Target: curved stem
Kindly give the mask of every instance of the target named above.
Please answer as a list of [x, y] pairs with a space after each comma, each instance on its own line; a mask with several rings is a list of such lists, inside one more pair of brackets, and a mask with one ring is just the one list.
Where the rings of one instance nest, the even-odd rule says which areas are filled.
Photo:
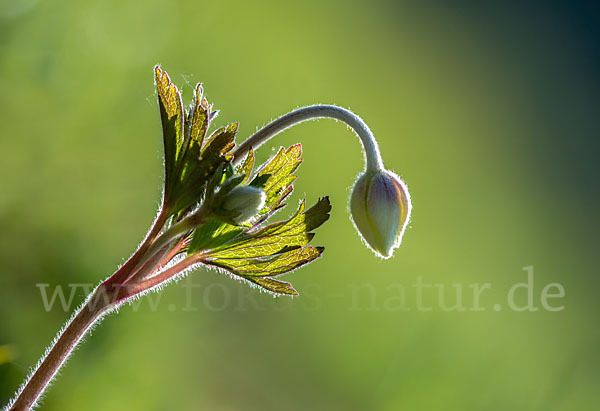
[[13, 403], [9, 405], [8, 409], [14, 411], [29, 410], [34, 406], [47, 386], [71, 353], [90, 328], [101, 319], [103, 315], [114, 307], [105, 292], [104, 288], [100, 286], [76, 314], [72, 318], [68, 324], [53, 343], [51, 347], [24, 384], [20, 389]]
[[292, 126], [308, 120], [320, 118], [331, 118], [339, 120], [345, 123], [353, 129], [361, 140], [365, 154], [366, 170], [372, 172], [384, 170], [383, 164], [377, 143], [371, 131], [364, 121], [358, 116], [352, 112], [344, 108], [332, 105], [313, 105], [294, 110], [269, 123], [246, 140], [234, 151], [234, 164], [239, 163], [250, 148], [256, 149], [265, 142], [279, 133]]
[[[187, 221], [185, 219], [165, 236], [166, 240], [162, 241], [163, 247], [156, 248], [157, 253], [149, 258], [143, 256], [149, 251], [154, 249], [150, 247], [151, 241], [145, 241], [135, 255], [114, 275], [100, 285], [91, 295], [86, 302], [73, 316], [51, 345], [42, 359], [17, 393], [12, 403], [8, 405], [7, 410], [15, 411], [30, 410], [36, 403], [41, 395], [77, 345], [94, 324], [98, 323], [104, 315], [129, 298], [158, 284], [189, 268], [201, 260], [200, 256], [190, 257], [171, 267], [153, 277], [143, 280], [169, 261], [182, 249], [186, 241], [182, 240], [176, 246], [159, 253], [160, 249], [167, 246], [170, 240], [179, 239], [180, 235], [186, 231], [187, 224], [193, 223], [199, 216], [195, 216]], [[116, 282], [117, 278], [132, 278], [138, 276], [134, 285]], [[160, 230], [152, 229], [147, 238], [154, 239]], [[133, 268], [143, 260], [141, 267], [132, 272]]]

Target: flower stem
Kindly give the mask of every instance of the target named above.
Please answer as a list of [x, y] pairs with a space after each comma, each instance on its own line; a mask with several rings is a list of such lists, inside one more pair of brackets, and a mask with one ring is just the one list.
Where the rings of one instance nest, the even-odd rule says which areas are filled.
[[128, 283], [119, 291], [119, 295], [117, 297], [117, 301], [120, 301], [120, 297], [125, 299], [133, 297], [130, 288], [127, 284], [136, 284], [155, 274], [178, 254], [180, 253], [187, 243], [187, 239], [180, 239], [176, 245], [170, 248], [163, 247], [160, 253], [157, 253], [147, 260], [141, 268], [140, 268], [129, 278]]
[[185, 272], [193, 267], [203, 261], [204, 256], [198, 254], [185, 258], [174, 265], [166, 269], [151, 277], [137, 283], [128, 289], [128, 293], [130, 296], [134, 296], [142, 292], [144, 292], [152, 288], [169, 280], [177, 275]]
[[353, 129], [361, 140], [365, 153], [366, 171], [371, 172], [379, 171], [383, 170], [383, 162], [379, 150], [378, 145], [371, 131], [364, 121], [358, 116], [352, 112], [344, 108], [332, 105], [313, 105], [300, 108], [290, 112], [280, 117], [266, 125], [242, 143], [234, 152], [234, 164], [239, 163], [250, 148], [255, 149], [279, 133], [292, 126], [308, 120], [323, 118], [331, 118], [339, 120], [345, 123]]
[[68, 357], [90, 328], [95, 324], [108, 312], [114, 307], [101, 284], [87, 301], [74, 315], [53, 343], [35, 370], [28, 378], [25, 384], [20, 388], [14, 401], [6, 408], [12, 411], [30, 410], [35, 405], [39, 398]]
[[112, 286], [118, 289], [121, 284], [125, 283], [128, 278], [141, 261], [156, 238], [161, 232], [168, 218], [167, 208], [163, 204], [148, 233], [138, 248], [130, 258], [110, 277], [102, 283], [108, 287]]
[[[199, 221], [200, 215], [193, 215], [173, 226], [158, 237], [166, 220], [166, 213], [160, 211], [152, 228], [138, 249], [126, 263], [114, 274], [98, 286], [82, 306], [71, 318], [44, 355], [35, 369], [18, 391], [12, 403], [8, 405], [7, 410], [15, 411], [28, 410], [32, 408], [68, 357], [90, 328], [99, 322], [104, 315], [135, 295], [148, 289], [178, 274], [178, 270], [185, 270], [201, 261], [199, 256], [190, 257], [153, 277], [149, 277], [185, 247], [185, 240], [180, 236], [189, 230], [189, 225]], [[175, 246], [168, 248], [169, 242], [179, 241]]]

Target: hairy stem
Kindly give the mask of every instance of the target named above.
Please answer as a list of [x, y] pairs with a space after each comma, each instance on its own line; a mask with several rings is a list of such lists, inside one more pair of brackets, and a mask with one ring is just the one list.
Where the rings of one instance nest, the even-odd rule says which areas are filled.
[[29, 410], [35, 405], [39, 398], [68, 357], [90, 328], [101, 319], [104, 315], [114, 307], [101, 284], [73, 317], [54, 342], [27, 381], [19, 390], [13, 403], [8, 405], [7, 409], [17, 411]]
[[124, 279], [123, 283], [128, 283], [135, 280], [139, 280], [142, 277], [154, 273], [147, 268], [155, 265], [156, 261], [160, 260], [164, 254], [168, 252], [172, 244], [178, 241], [187, 233], [194, 229], [204, 221], [206, 212], [203, 207], [168, 228], [159, 236], [154, 238], [154, 241], [145, 248], [142, 256], [137, 259], [137, 264], [132, 268], [129, 276]]
[[107, 286], [119, 287], [121, 284], [125, 283], [128, 278], [141, 261], [156, 238], [161, 232], [168, 218], [167, 208], [163, 204], [148, 233], [134, 254], [110, 277], [103, 283]]
[[185, 258], [174, 265], [157, 274], [138, 283], [128, 288], [128, 295], [133, 296], [146, 291], [160, 284], [169, 280], [178, 274], [185, 272], [203, 261], [203, 256], [198, 254]]
[[[199, 257], [189, 258], [162, 272], [153, 277], [150, 277], [185, 247], [185, 240], [180, 237], [189, 229], [187, 225], [196, 222], [197, 216], [185, 219], [159, 236], [166, 220], [166, 213], [160, 212], [144, 241], [128, 261], [114, 274], [101, 284], [90, 296], [87, 301], [72, 317], [42, 358], [35, 369], [18, 392], [13, 402], [7, 406], [7, 410], [28, 410], [33, 407], [70, 354], [92, 326], [100, 321], [102, 316], [136, 294], [140, 293], [177, 274], [177, 270], [184, 270], [199, 262]], [[177, 244], [169, 249], [169, 243], [179, 240]]]
[[[140, 282], [156, 273], [177, 255], [182, 251], [186, 244], [186, 239], [180, 239], [178, 243], [170, 249], [163, 247], [160, 253], [156, 253], [153, 257], [147, 260], [142, 267], [133, 274], [128, 281], [128, 283], [136, 284], [136, 283]], [[122, 292], [124, 293], [121, 295], [125, 298], [130, 298], [132, 296], [128, 287], [123, 287]]]
[[236, 164], [240, 162], [245, 154], [252, 148], [255, 149], [276, 135], [288, 128], [296, 124], [309, 120], [321, 118], [331, 118], [339, 120], [345, 123], [353, 129], [361, 140], [365, 154], [366, 167], [367, 171], [372, 172], [383, 170], [383, 162], [379, 150], [378, 145], [371, 131], [364, 121], [358, 116], [352, 112], [344, 108], [332, 105], [314, 105], [303, 107], [288, 113], [269, 123], [246, 140], [235, 150], [233, 162]]

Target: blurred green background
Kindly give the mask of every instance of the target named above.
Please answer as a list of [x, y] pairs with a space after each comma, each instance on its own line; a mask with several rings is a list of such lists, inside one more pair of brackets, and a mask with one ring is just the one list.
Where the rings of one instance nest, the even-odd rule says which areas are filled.
[[[240, 140], [269, 120], [298, 106], [320, 102], [347, 106], [364, 118], [378, 137], [386, 165], [407, 180], [415, 210], [403, 244], [391, 260], [381, 261], [361, 244], [346, 210], [350, 186], [363, 167], [359, 142], [345, 126], [329, 120], [301, 124], [278, 137], [272, 147], [302, 142], [305, 156], [290, 209], [305, 195], [310, 203], [328, 193], [334, 206], [331, 220], [320, 229], [313, 243], [327, 246], [323, 259], [287, 276], [302, 296], [276, 299], [217, 273], [201, 271], [108, 317], [78, 350], [43, 401], [44, 410], [508, 410], [593, 410], [599, 401], [598, 262], [600, 40], [597, 8], [587, 2], [384, 2], [312, 1], [294, 2], [114, 0], [73, 1], [3, 0], [0, 4], [0, 388], [0, 403], [5, 404], [69, 314], [57, 303], [46, 313], [38, 283], [70, 292], [68, 284], [95, 284], [110, 274], [134, 250], [156, 213], [161, 185], [161, 138], [152, 67], [159, 62], [190, 100], [194, 83], [203, 81], [208, 98], [221, 111], [216, 124], [240, 121]], [[533, 301], [538, 310], [520, 312], [508, 309], [508, 289], [526, 280], [528, 266], [534, 266]], [[550, 312], [541, 306], [542, 290], [550, 283], [560, 283], [566, 296], [548, 301], [562, 311]], [[477, 311], [473, 310], [472, 284], [488, 284]], [[440, 285], [424, 289], [422, 305], [432, 310], [420, 310], [415, 282]], [[462, 288], [463, 311], [442, 309], [456, 301], [455, 288]], [[527, 305], [525, 288], [515, 293], [519, 306]], [[77, 288], [71, 308], [84, 299], [83, 289]], [[265, 146], [257, 155], [264, 161], [273, 152]]]

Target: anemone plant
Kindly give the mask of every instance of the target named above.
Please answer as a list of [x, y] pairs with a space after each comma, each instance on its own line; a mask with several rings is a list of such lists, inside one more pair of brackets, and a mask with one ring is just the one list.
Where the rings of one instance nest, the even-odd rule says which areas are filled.
[[355, 114], [343, 108], [329, 105], [317, 105], [300, 108], [272, 121], [234, 149], [238, 125], [234, 123], [209, 132], [217, 113], [203, 96], [203, 88], [199, 83], [195, 88], [193, 101], [189, 107], [184, 107], [180, 92], [161, 68], [155, 66], [155, 78], [164, 142], [164, 187], [161, 205], [151, 228], [133, 255], [107, 279], [99, 284], [61, 330], [6, 409], [11, 410], [28, 410], [35, 406], [40, 396], [83, 336], [106, 315], [136, 297], [158, 288], [200, 266], [216, 268], [275, 295], [298, 295], [290, 283], [279, 280], [279, 276], [314, 261], [322, 255], [324, 247], [310, 245], [315, 230], [328, 220], [331, 207], [328, 196], [321, 198], [309, 209], [303, 200], [290, 218], [272, 223], [272, 215], [286, 206], [285, 200], [293, 190], [294, 173], [302, 162], [300, 144], [282, 148], [262, 166], [256, 168], [254, 150], [271, 138], [292, 125], [311, 119], [327, 117], [345, 122], [356, 132], [363, 145], [366, 163], [365, 171], [358, 177], [351, 196], [350, 209], [355, 226], [365, 243], [380, 257], [388, 258], [400, 243], [411, 212], [410, 198], [406, 187], [399, 177], [384, 168], [376, 141], [366, 124]]

